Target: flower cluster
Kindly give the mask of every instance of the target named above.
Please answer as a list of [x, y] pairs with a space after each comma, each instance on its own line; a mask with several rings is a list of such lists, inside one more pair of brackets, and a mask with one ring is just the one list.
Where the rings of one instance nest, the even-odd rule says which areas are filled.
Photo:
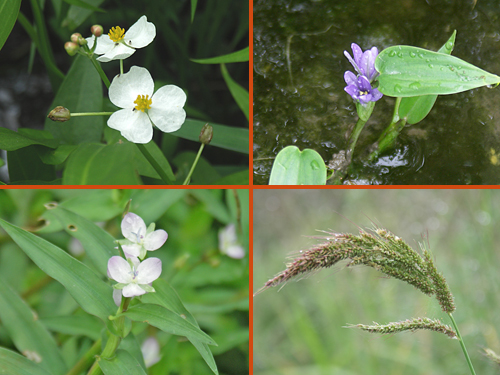
[[354, 58], [352, 58], [348, 52], [344, 50], [344, 54], [352, 65], [358, 74], [356, 75], [350, 71], [345, 72], [344, 77], [346, 84], [345, 91], [357, 102], [363, 105], [379, 100], [383, 96], [377, 88], [373, 88], [371, 84], [379, 74], [375, 68], [375, 60], [378, 54], [378, 49], [374, 47], [364, 52], [362, 50], [357, 44], [353, 43], [351, 46]]
[[135, 214], [131, 213], [127, 213], [123, 219], [121, 224], [122, 234], [126, 239], [117, 241], [122, 247], [126, 259], [119, 256], [114, 256], [109, 259], [108, 264], [108, 277], [118, 282], [113, 287], [115, 291], [113, 295], [115, 302], [119, 302], [122, 297], [132, 297], [155, 291], [151, 283], [160, 276], [162, 268], [161, 260], [157, 258], [149, 258], [144, 261], [147, 251], [153, 251], [158, 249], [166, 242], [168, 235], [164, 230], [155, 230], [155, 224], [153, 223], [147, 228], [142, 218]]
[[219, 249], [221, 253], [225, 254], [230, 257], [236, 259], [242, 259], [245, 255], [245, 251], [241, 245], [238, 241], [236, 230], [236, 226], [234, 224], [230, 224], [224, 228], [220, 229], [218, 237], [219, 237]]
[[344, 233], [330, 233], [329, 241], [301, 253], [301, 255], [288, 264], [286, 269], [267, 282], [259, 292], [265, 289], [285, 283], [295, 277], [313, 272], [323, 268], [328, 268], [343, 260], [349, 260], [347, 267], [362, 265], [371, 267], [391, 277], [404, 281], [418, 289], [426, 295], [434, 295], [439, 302], [443, 311], [451, 314], [455, 309], [454, 300], [444, 277], [437, 270], [432, 260], [431, 254], [425, 247], [421, 248], [422, 256], [408, 245], [405, 241], [386, 230], [381, 228], [374, 228], [370, 233], [361, 229], [359, 235]]

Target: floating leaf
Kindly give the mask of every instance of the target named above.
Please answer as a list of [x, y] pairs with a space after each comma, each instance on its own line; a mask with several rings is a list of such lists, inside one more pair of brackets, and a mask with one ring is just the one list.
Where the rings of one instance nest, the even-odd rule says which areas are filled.
[[275, 160], [271, 171], [269, 185], [326, 185], [326, 167], [322, 158], [317, 152], [311, 149], [306, 149], [301, 152], [297, 146], [288, 146], [279, 152]]

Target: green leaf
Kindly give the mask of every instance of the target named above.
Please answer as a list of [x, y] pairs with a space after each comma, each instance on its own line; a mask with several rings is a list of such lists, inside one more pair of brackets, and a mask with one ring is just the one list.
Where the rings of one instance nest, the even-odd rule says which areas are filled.
[[0, 7], [0, 18], [2, 21], [0, 25], [0, 50], [1, 50], [5, 42], [10, 34], [13, 27], [16, 21], [19, 11], [21, 3], [21, 0], [6, 0], [1, 2]]
[[48, 150], [44, 153], [40, 155], [42, 161], [46, 164], [55, 165], [62, 164], [68, 157], [77, 147], [76, 145], [62, 145], [53, 150]]
[[0, 374], [4, 374], [27, 375], [54, 375], [55, 372], [45, 370], [42, 366], [34, 362], [19, 354], [7, 349], [0, 347]]
[[311, 149], [306, 149], [301, 152], [297, 146], [288, 146], [281, 150], [276, 157], [271, 171], [269, 185], [326, 185], [326, 167], [322, 158], [317, 152]]
[[147, 375], [147, 374], [140, 365], [138, 361], [127, 352], [123, 350], [117, 350], [114, 357], [110, 359], [106, 359], [100, 358], [98, 361], [99, 366], [105, 375]]
[[87, 9], [94, 11], [101, 12], [105, 12], [104, 10], [98, 7], [96, 7], [81, 0], [65, 0], [63, 1], [69, 4], [82, 8]]
[[[63, 26], [67, 26], [69, 30], [73, 30], [82, 24], [93, 12], [92, 10], [88, 9], [84, 9], [78, 6], [71, 5], [67, 13], [67, 16], [63, 22]], [[97, 7], [105, 0], [86, 0], [86, 3], [95, 7]]]
[[197, 4], [197, 0], [191, 0], [191, 22], [193, 22], [196, 11]]
[[7, 151], [11, 151], [26, 147], [32, 145], [42, 145], [51, 148], [55, 148], [58, 146], [58, 142], [53, 139], [52, 135], [48, 132], [39, 130], [31, 129], [23, 129], [31, 131], [27, 133], [20, 132], [16, 132], [6, 128], [0, 127], [0, 148]]
[[74, 336], [85, 336], [95, 340], [99, 340], [103, 324], [99, 319], [89, 315], [76, 315], [68, 316], [64, 316], [46, 317], [39, 320], [49, 330], [56, 332]]
[[248, 185], [249, 183], [249, 171], [250, 170], [247, 169], [240, 171], [223, 177], [215, 181], [214, 184], [219, 185]]
[[[170, 164], [161, 150], [158, 146], [154, 141], [151, 141], [146, 144], [142, 145], [145, 149], [156, 161], [160, 167], [171, 181], [175, 181], [175, 177]], [[139, 147], [139, 145], [136, 145], [135, 150], [135, 156], [134, 160], [135, 164], [137, 170], [140, 175], [158, 179], [161, 179], [159, 175], [146, 158]]]
[[454, 56], [431, 51], [416, 47], [399, 45], [387, 48], [376, 57], [375, 68], [380, 72], [378, 89], [385, 95], [396, 97], [409, 97], [434, 94], [439, 95], [453, 94], [487, 85], [492, 85], [500, 83], [500, 77], [485, 71]]
[[131, 185], [142, 184], [135, 171], [133, 158], [135, 145], [130, 142], [108, 145], [89, 143], [81, 144], [69, 157], [63, 175], [63, 184], [78, 185]]
[[[69, 109], [71, 113], [86, 112], [98, 112], [102, 110], [102, 85], [101, 78], [88, 58], [81, 55], [77, 55], [70, 69], [58, 91], [50, 108], [52, 109], [59, 105]], [[104, 125], [104, 121], [102, 116], [84, 116], [82, 117], [75, 117], [65, 122], [54, 122], [47, 118], [45, 121], [45, 129], [52, 133], [54, 138], [66, 144], [78, 144], [86, 142], [100, 142]]]
[[[142, 301], [145, 303], [151, 303], [160, 305], [172, 311], [181, 317], [184, 315], [185, 319], [197, 327], [199, 326], [192, 314], [186, 309], [175, 290], [163, 279], [157, 279], [152, 283], [157, 292], [148, 294], [142, 296]], [[187, 336], [190, 341], [195, 347], [211, 369], [216, 374], [218, 374], [217, 366], [214, 359], [211, 351], [207, 344], [200, 341], [193, 337]]]
[[[0, 318], [3, 322], [3, 326], [9, 334], [17, 349], [22, 352], [27, 356], [33, 358], [35, 362], [39, 362], [41, 367], [55, 374], [64, 374], [67, 368], [63, 358], [55, 341], [51, 335], [38, 319], [37, 315], [29, 307], [4, 281], [0, 276]], [[5, 372], [11, 374], [18, 374], [17, 370], [12, 372]], [[1, 370], [0, 364], [0, 373], [4, 373]]]
[[232, 79], [227, 70], [224, 64], [221, 64], [221, 71], [224, 79], [233, 97], [240, 108], [248, 120], [249, 118], [249, 94], [247, 90], [246, 90]]
[[16, 150], [8, 152], [8, 165], [10, 181], [13, 184], [24, 184], [28, 181], [36, 180], [48, 182], [56, 179], [55, 169], [53, 165], [44, 164], [42, 160], [42, 154], [43, 156], [48, 149], [44, 146], [35, 144]]
[[118, 249], [116, 249], [115, 241], [114, 237], [91, 221], [71, 211], [67, 210], [60, 206], [51, 210], [53, 217], [57, 218], [68, 234], [80, 241], [84, 248], [86, 253], [95, 267], [103, 276], [107, 276], [107, 265], [108, 261], [111, 257], [120, 255]]
[[232, 53], [217, 57], [204, 59], [191, 59], [191, 61], [202, 64], [216, 64], [225, 63], [244, 62], [249, 61], [249, 47]]
[[176, 335], [192, 337], [210, 345], [216, 345], [214, 341], [205, 333], [196, 326], [181, 317], [175, 313], [161, 306], [150, 304], [140, 304], [128, 309], [126, 312], [118, 315], [124, 315], [134, 321], [139, 321], [144, 322], [156, 327], [165, 332]]
[[[249, 131], [245, 128], [233, 127], [211, 123], [209, 123], [213, 128], [213, 138], [210, 145], [247, 154], [249, 154]], [[191, 119], [187, 119], [182, 127], [175, 132], [170, 134], [193, 141], [199, 142], [199, 135], [202, 128], [206, 122]]]
[[0, 219], [0, 225], [7, 233], [38, 267], [48, 275], [58, 281], [65, 287], [75, 300], [85, 311], [106, 321], [108, 317], [116, 312], [116, 307], [112, 298], [112, 288], [98, 277], [96, 273], [61, 249], [49, 242], [37, 236]]
[[[437, 98], [437, 95], [427, 95], [423, 96], [402, 98], [398, 112], [399, 118], [405, 118], [408, 124], [416, 124], [426, 117], [432, 108]], [[454, 47], [456, 35], [456, 29], [449, 39], [438, 51], [438, 53], [444, 53], [450, 55]]]

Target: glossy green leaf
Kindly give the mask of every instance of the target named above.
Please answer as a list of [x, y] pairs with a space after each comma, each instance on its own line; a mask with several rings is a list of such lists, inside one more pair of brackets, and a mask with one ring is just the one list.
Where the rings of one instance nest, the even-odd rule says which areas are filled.
[[[36, 314], [29, 307], [4, 281], [0, 276], [0, 318], [10, 337], [19, 351], [34, 359], [42, 367], [55, 374], [64, 374], [66, 370], [66, 366], [64, 360], [54, 339], [51, 335], [39, 320]], [[7, 372], [14, 375], [19, 372]]]
[[[84, 56], [78, 55], [74, 59], [73, 63], [70, 69], [58, 91], [51, 105], [50, 110], [58, 106], [62, 106], [68, 108], [72, 113], [85, 112], [98, 112], [102, 110], [102, 83], [101, 78], [88, 58]], [[65, 122], [54, 122], [47, 118], [45, 121], [45, 129], [52, 133], [55, 139], [59, 140], [66, 144], [78, 144], [86, 142], [100, 142], [104, 125], [104, 118], [101, 116], [84, 116], [82, 117], [75, 117]]]
[[114, 357], [110, 359], [106, 359], [100, 358], [98, 361], [99, 366], [105, 375], [147, 375], [147, 374], [140, 365], [134, 357], [133, 357], [127, 352], [123, 350], [117, 350]]
[[108, 145], [92, 143], [87, 143], [79, 145], [77, 149], [72, 152], [67, 161], [66, 167], [63, 174], [63, 184], [80, 185], [131, 185], [142, 184], [135, 170], [133, 161], [135, 145], [127, 142]]
[[221, 64], [221, 71], [224, 79], [232, 95], [239, 107], [242, 110], [248, 121], [249, 117], [249, 95], [248, 91], [241, 86], [231, 78], [225, 64]]
[[159, 305], [147, 304], [141, 304], [131, 307], [124, 313], [119, 315], [124, 315], [134, 321], [142, 321], [156, 327], [165, 332], [176, 335], [193, 337], [202, 342], [211, 345], [216, 345], [214, 341], [205, 333], [196, 326], [181, 317], [175, 313]]
[[[432, 108], [437, 98], [437, 95], [427, 95], [423, 96], [402, 98], [398, 112], [400, 118], [404, 118], [408, 124], [416, 124], [425, 118]], [[438, 51], [440, 53], [444, 53], [450, 55], [454, 47], [456, 35], [456, 29], [449, 39]]]
[[0, 347], [0, 374], [4, 374], [7, 375], [11, 374], [20, 375], [55, 375], [55, 372], [45, 370], [41, 365], [36, 363], [21, 355], [10, 350]]
[[225, 63], [244, 62], [249, 61], [249, 47], [226, 55], [217, 57], [204, 59], [191, 59], [191, 61], [202, 64], [214, 64]]
[[103, 325], [100, 320], [90, 315], [63, 315], [65, 316], [45, 317], [39, 320], [47, 329], [56, 332], [76, 336], [85, 336], [95, 340], [99, 340]]
[[5, 42], [10, 34], [13, 27], [16, 21], [19, 11], [21, 3], [21, 0], [5, 0], [0, 3], [0, 18], [2, 21], [0, 25], [0, 50], [1, 50]]
[[[249, 132], [247, 128], [233, 127], [218, 124], [209, 123], [213, 128], [213, 138], [209, 146], [214, 146], [247, 154], [249, 153]], [[199, 142], [199, 135], [202, 128], [206, 122], [192, 119], [186, 119], [184, 125], [178, 130], [172, 134], [179, 137], [194, 141]]]
[[421, 48], [401, 45], [387, 48], [376, 57], [375, 68], [380, 72], [378, 89], [385, 95], [396, 97], [409, 97], [425, 95], [443, 95], [457, 93], [487, 85], [492, 85], [500, 83], [500, 77], [485, 71], [454, 56], [431, 51]]
[[23, 131], [17, 132], [11, 130], [6, 128], [0, 127], [0, 149], [8, 151], [12, 151], [32, 145], [42, 145], [51, 148], [55, 148], [58, 146], [58, 142], [53, 139], [52, 135], [48, 132], [39, 130], [31, 129], [23, 129], [31, 131], [28, 133], [23, 133]]
[[42, 161], [46, 164], [55, 165], [62, 164], [68, 157], [77, 147], [76, 145], [62, 145], [52, 150], [48, 150], [44, 153], [40, 155]]
[[[152, 156], [159, 166], [165, 173], [171, 182], [175, 181], [175, 177], [169, 162], [161, 150], [158, 146], [154, 141], [151, 141], [141, 146]], [[139, 174], [145, 176], [160, 179], [159, 175], [149, 162], [141, 151], [138, 144], [135, 148], [135, 156], [134, 161]]]
[[317, 152], [311, 149], [306, 149], [301, 152], [297, 146], [288, 146], [281, 150], [276, 157], [271, 171], [269, 185], [326, 185], [326, 167], [322, 158]]
[[[148, 293], [142, 297], [142, 301], [146, 303], [151, 303], [160, 305], [168, 309], [181, 317], [183, 317], [198, 328], [199, 326], [192, 314], [186, 309], [175, 290], [163, 279], [158, 279], [152, 283], [156, 291], [155, 293]], [[218, 370], [212, 353], [207, 344], [193, 337], [187, 336], [190, 341], [195, 347], [211, 369], [216, 374], [218, 374]]]
[[80, 241], [87, 255], [96, 269], [100, 272], [102, 276], [107, 276], [107, 265], [108, 261], [111, 257], [120, 255], [115, 243], [115, 239], [107, 232], [89, 220], [71, 211], [67, 210], [60, 206], [58, 206], [50, 211], [56, 219], [60, 221], [67, 233]]
[[37, 236], [0, 219], [0, 225], [7, 233], [38, 267], [48, 275], [58, 281], [64, 286], [79, 305], [87, 312], [104, 320], [109, 316], [116, 312], [116, 307], [112, 298], [112, 287], [102, 281], [96, 273], [61, 249], [53, 244]]

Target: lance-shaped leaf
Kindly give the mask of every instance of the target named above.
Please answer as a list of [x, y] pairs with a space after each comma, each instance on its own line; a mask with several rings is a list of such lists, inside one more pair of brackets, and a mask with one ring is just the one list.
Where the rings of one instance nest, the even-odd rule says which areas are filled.
[[68, 291], [83, 310], [104, 320], [110, 315], [114, 314], [116, 310], [112, 297], [112, 288], [98, 277], [95, 272], [85, 265], [71, 256], [60, 248], [45, 240], [37, 236], [0, 219], [0, 225], [35, 264], [47, 274], [62, 284]]
[[[28, 306], [0, 277], [0, 318], [10, 337], [18, 350], [47, 370], [55, 374], [64, 374], [66, 370], [66, 365], [54, 339], [38, 319], [37, 315]], [[18, 374], [18, 370], [2, 372], [2, 365], [0, 365], [0, 374]]]
[[[416, 124], [426, 117], [432, 108], [437, 98], [437, 95], [427, 95], [423, 96], [402, 98], [398, 111], [400, 118], [406, 118], [406, 122], [409, 124]], [[437, 52], [450, 55], [454, 47], [456, 35], [456, 29], [449, 39]]]
[[146, 375], [146, 373], [134, 357], [133, 357], [127, 352], [123, 350], [118, 350], [113, 358], [109, 359], [98, 359], [99, 366], [105, 375]]
[[159, 305], [147, 304], [141, 304], [133, 307], [119, 315], [124, 315], [134, 321], [140, 321], [145, 322], [160, 329], [162, 331], [176, 335], [192, 337], [210, 345], [216, 345], [213, 339], [196, 326], [173, 312]]
[[416, 47], [400, 45], [387, 48], [378, 55], [375, 64], [376, 69], [380, 72], [378, 89], [385, 95], [396, 97], [411, 97], [425, 95], [443, 95], [457, 93], [487, 85], [494, 85], [500, 83], [500, 77], [485, 71], [456, 57]]
[[49, 372], [43, 368], [43, 367], [36, 363], [19, 354], [7, 349], [0, 347], [0, 374], [32, 375], [54, 375], [54, 372]]

